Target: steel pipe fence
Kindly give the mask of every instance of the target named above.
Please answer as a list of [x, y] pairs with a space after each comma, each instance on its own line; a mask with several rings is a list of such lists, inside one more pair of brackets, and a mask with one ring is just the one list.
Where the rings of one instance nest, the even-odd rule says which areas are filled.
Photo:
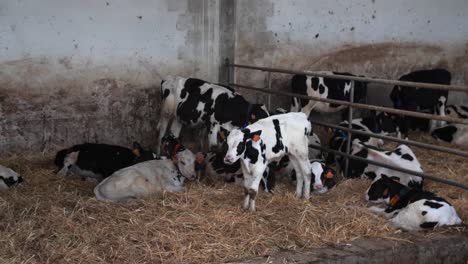
[[[350, 101], [345, 101], [329, 99], [297, 94], [288, 92], [276, 91], [271, 90], [271, 72], [290, 74], [300, 74], [337, 79], [352, 80], [358, 81], [380, 83], [390, 85], [410, 86], [413, 87], [444, 90], [468, 92], [468, 86], [434, 84], [391, 80], [364, 77], [328, 74], [322, 72], [304, 71], [297, 71], [284, 69], [263, 67], [235, 64], [231, 64], [227, 58], [223, 67], [227, 67], [227, 81], [228, 85], [244, 89], [258, 91], [265, 93], [311, 100], [348, 106], [349, 113], [348, 118], [348, 127], [344, 127], [322, 122], [311, 121], [312, 124], [339, 129], [347, 132], [348, 138], [350, 139], [353, 133], [369, 136], [395, 142], [447, 153], [457, 155], [464, 157], [468, 157], [468, 152], [430, 144], [415, 141], [399, 139], [399, 138], [376, 134], [352, 129], [353, 108], [372, 110], [421, 118], [437, 120], [468, 125], [468, 119], [453, 118], [398, 109], [358, 103], [353, 103], [354, 85], [350, 87]], [[355, 156], [350, 154], [350, 149], [351, 142], [348, 140], [346, 148], [346, 153], [321, 146], [311, 144], [310, 147], [333, 153], [339, 156], [345, 157], [345, 177], [348, 170], [349, 159], [352, 159], [387, 168], [431, 180], [465, 189], [468, 189], [467, 184], [449, 180], [431, 175], [385, 164]], [[249, 86], [233, 83], [231, 79], [233, 75], [229, 69], [240, 68], [268, 72], [267, 77], [268, 89]], [[268, 101], [270, 104], [270, 95]]]

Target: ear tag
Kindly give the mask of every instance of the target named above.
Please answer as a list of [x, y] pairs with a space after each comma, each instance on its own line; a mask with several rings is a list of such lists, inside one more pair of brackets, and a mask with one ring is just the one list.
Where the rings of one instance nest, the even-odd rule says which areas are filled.
[[133, 149], [132, 152], [134, 155], [139, 157], [140, 155], [140, 150], [138, 149]]
[[395, 197], [394, 195], [390, 201], [390, 206], [391, 206], [393, 207], [400, 199], [398, 195], [395, 195]]
[[328, 133], [329, 135], [333, 134], [333, 129], [332, 128], [328, 128]]
[[258, 135], [254, 135], [252, 139], [254, 142], [258, 142], [260, 140], [260, 136]]
[[333, 179], [334, 176], [332, 172], [330, 171], [329, 170], [326, 174], [326, 178], [329, 179]]
[[221, 141], [225, 141], [225, 135], [224, 131], [220, 131], [219, 134]]
[[204, 160], [204, 155], [201, 153], [197, 153], [196, 157], [196, 161], [198, 164], [202, 164]]
[[251, 114], [251, 118], [252, 120], [256, 120], [256, 115], [255, 114]]

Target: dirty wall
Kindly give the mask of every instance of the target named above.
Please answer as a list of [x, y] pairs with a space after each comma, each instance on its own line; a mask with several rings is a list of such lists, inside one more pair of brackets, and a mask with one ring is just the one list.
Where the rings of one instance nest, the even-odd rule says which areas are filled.
[[51, 151], [61, 147], [86, 141], [130, 145], [135, 139], [148, 146], [155, 142], [159, 105], [159, 83], [166, 74], [190, 75], [214, 81], [218, 80], [219, 40], [219, 1], [198, 0], [136, 1], [110, 0], [96, 1], [23, 0], [9, 0], [0, 2], [0, 156], [16, 153]]
[[[466, 17], [468, 10], [468, 2], [464, 0], [441, 1], [437, 0], [397, 0], [393, 1], [379, 0], [320, 0], [310, 1], [304, 0], [286, 1], [260, 0], [256, 1], [238, 0], [236, 16], [236, 36], [235, 59], [236, 63], [281, 68], [319, 71], [324, 70], [347, 72], [373, 77], [397, 79], [402, 75], [411, 71], [426, 68], [444, 67], [452, 72], [453, 84], [468, 84], [468, 21]], [[261, 87], [266, 85], [266, 74], [258, 71], [236, 70], [236, 82]], [[389, 105], [388, 95], [390, 87], [373, 84], [369, 88], [369, 103]], [[289, 75], [273, 74], [273, 89], [289, 89]], [[271, 108], [280, 106], [289, 108], [289, 99], [273, 96]], [[468, 96], [451, 94], [449, 103], [468, 103]], [[250, 93], [251, 99], [266, 102], [266, 96]]]
[[[277, 1], [267, 0], [178, 0], [140, 1], [106, 0], [99, 1], [19, 0], [9, 0], [0, 2], [0, 156], [28, 152], [45, 152], [85, 141], [129, 145], [135, 140], [154, 147], [159, 108], [159, 83], [166, 74], [193, 76], [215, 82], [225, 82], [226, 70], [219, 67], [225, 57], [242, 64], [305, 70], [326, 70], [345, 71], [368, 76], [395, 79], [407, 72], [423, 68], [444, 67], [452, 72], [455, 85], [468, 83], [468, 21], [464, 16], [468, 11], [468, 5], [465, 0], [440, 1], [436, 0], [354, 0]], [[266, 84], [266, 73], [237, 70], [234, 76], [237, 82], [261, 87]], [[390, 87], [371, 85], [369, 103], [388, 104], [387, 94]], [[273, 74], [273, 89], [288, 89], [288, 75]], [[252, 102], [267, 102], [267, 96], [241, 90]], [[279, 106], [288, 107], [290, 99], [273, 96], [271, 108]], [[449, 103], [466, 102], [468, 97], [450, 95]]]

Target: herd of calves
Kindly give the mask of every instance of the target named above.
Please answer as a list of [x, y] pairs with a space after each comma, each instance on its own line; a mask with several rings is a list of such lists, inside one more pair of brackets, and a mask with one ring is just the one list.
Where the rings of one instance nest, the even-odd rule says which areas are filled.
[[[58, 176], [77, 175], [84, 178], [92, 178], [100, 182], [93, 190], [98, 200], [118, 202], [141, 198], [149, 194], [164, 190], [172, 192], [184, 192], [184, 181], [204, 177], [211, 181], [236, 182], [244, 187], [243, 209], [256, 211], [255, 201], [260, 185], [266, 193], [274, 190], [276, 180], [285, 179], [296, 184], [295, 197], [309, 199], [311, 193], [324, 194], [336, 185], [336, 173], [332, 166], [343, 170], [345, 161], [342, 157], [329, 153], [325, 158], [321, 151], [309, 147], [322, 145], [317, 135], [313, 132], [309, 117], [311, 111], [334, 112], [341, 110], [343, 106], [320, 102], [293, 98], [290, 112], [280, 109], [270, 114], [263, 104], [251, 104], [242, 96], [229, 87], [213, 84], [197, 79], [170, 76], [161, 82], [161, 111], [159, 125], [158, 151], [144, 150], [136, 141], [132, 149], [113, 145], [90, 143], [76, 145], [58, 152], [55, 159]], [[350, 178], [364, 177], [371, 180], [370, 186], [365, 193], [366, 201], [386, 204], [385, 208], [373, 206], [370, 210], [385, 217], [394, 225], [405, 230], [417, 230], [447, 225], [456, 225], [462, 222], [451, 203], [433, 193], [423, 190], [423, 178], [356, 160], [349, 160], [348, 171], [343, 174]], [[353, 129], [386, 135], [407, 136], [409, 129], [429, 130], [435, 138], [455, 144], [466, 144], [468, 140], [467, 129], [460, 125], [373, 112], [370, 116], [352, 120]], [[380, 149], [384, 141], [353, 133], [350, 139], [347, 132], [339, 129], [329, 130], [332, 135], [328, 145], [330, 149], [343, 151], [350, 141], [351, 155], [418, 172], [423, 172], [420, 163], [411, 149], [403, 143], [391, 151]], [[464, 118], [468, 118], [468, 108], [463, 106], [447, 105], [448, 91], [444, 91], [395, 86], [390, 96], [395, 108]], [[351, 87], [354, 89], [354, 101], [358, 102], [366, 97], [366, 83], [302, 75], [294, 75], [291, 82], [293, 92], [306, 95], [337, 100], [349, 100]], [[183, 127], [206, 129], [210, 152], [193, 152], [182, 145], [178, 138]], [[450, 72], [440, 69], [413, 72], [404, 76], [399, 80], [445, 84], [450, 84]], [[22, 181], [22, 177], [10, 169], [0, 165], [0, 189], [6, 189]], [[348, 127], [348, 121], [343, 121], [340, 126]]]

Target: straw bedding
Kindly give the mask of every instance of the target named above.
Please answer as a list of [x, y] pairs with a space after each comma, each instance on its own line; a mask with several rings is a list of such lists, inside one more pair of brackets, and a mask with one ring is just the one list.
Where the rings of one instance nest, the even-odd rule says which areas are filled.
[[[240, 187], [230, 184], [216, 184], [208, 186], [204, 183], [192, 182], [187, 185], [187, 192], [178, 194], [159, 193], [140, 201], [124, 204], [111, 204], [96, 201], [92, 190], [95, 184], [87, 181], [64, 179], [54, 176], [53, 155], [10, 157], [0, 162], [18, 171], [27, 179], [25, 183], [0, 195], [0, 263], [100, 263], [104, 262], [121, 263], [193, 263], [220, 262], [252, 256], [270, 254], [283, 249], [302, 251], [344, 243], [360, 238], [371, 237], [380, 237], [384, 239], [398, 239], [399, 231], [387, 224], [383, 219], [368, 212], [362, 195], [370, 183], [365, 180], [345, 180], [326, 195], [314, 196], [309, 201], [294, 199], [294, 186], [287, 183], [279, 183], [274, 194], [260, 193], [257, 197], [257, 213], [243, 212], [240, 208], [243, 192]], [[426, 172], [462, 182], [468, 182], [468, 167], [464, 158], [413, 148]], [[454, 205], [464, 222], [468, 221], [468, 191], [428, 181], [426, 187], [446, 198]], [[426, 237], [446, 229], [440, 229], [423, 233]], [[416, 135], [422, 141], [432, 141], [428, 136]]]

